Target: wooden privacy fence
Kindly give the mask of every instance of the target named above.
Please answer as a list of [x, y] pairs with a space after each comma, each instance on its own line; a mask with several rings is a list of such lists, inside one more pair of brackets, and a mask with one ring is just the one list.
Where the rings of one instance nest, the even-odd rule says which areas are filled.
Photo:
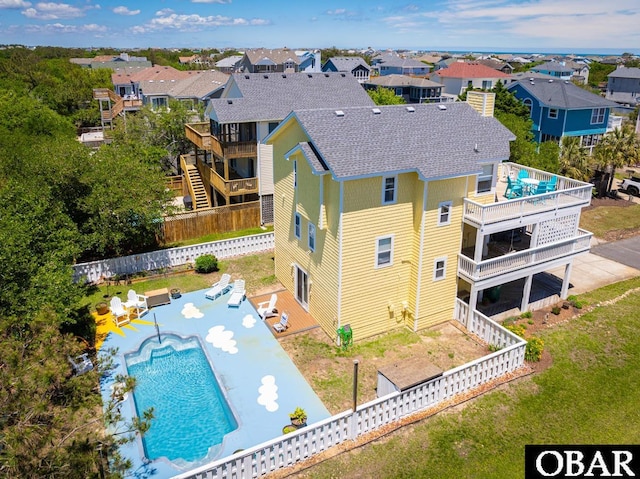
[[243, 230], [260, 226], [260, 201], [255, 201], [187, 212], [165, 217], [161, 228], [160, 237], [164, 243], [171, 243], [199, 237], [212, 233]]
[[474, 310], [470, 320], [468, 316], [468, 305], [457, 299], [454, 319], [466, 326], [468, 331], [501, 349], [481, 358], [446, 372], [441, 376], [401, 392], [395, 392], [357, 407], [356, 411], [349, 410], [308, 426], [190, 471], [173, 476], [180, 479], [226, 479], [255, 478], [292, 465], [338, 445], [396, 422], [407, 416], [435, 406], [516, 370], [524, 364], [526, 341], [512, 333], [479, 312]]
[[92, 283], [118, 275], [134, 274], [143, 271], [151, 271], [178, 266], [194, 262], [197, 257], [206, 254], [212, 254], [221, 259], [248, 254], [274, 250], [274, 234], [270, 232], [261, 234], [242, 237], [156, 251], [152, 252], [78, 264], [73, 266], [75, 281], [83, 281]]

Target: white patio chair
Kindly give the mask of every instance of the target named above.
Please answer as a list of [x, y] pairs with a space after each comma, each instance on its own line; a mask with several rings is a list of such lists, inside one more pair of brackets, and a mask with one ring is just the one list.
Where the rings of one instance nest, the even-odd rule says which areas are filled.
[[262, 302], [258, 303], [258, 307], [257, 310], [258, 314], [263, 320], [269, 317], [276, 316], [277, 312], [275, 308], [277, 300], [277, 294], [273, 293], [271, 296], [269, 301]]
[[130, 322], [130, 318], [128, 312], [124, 306], [120, 298], [115, 295], [111, 300], [110, 304], [110, 308], [113, 318], [114, 323], [118, 328]]
[[280, 321], [277, 323], [273, 324], [273, 328], [276, 332], [281, 333], [285, 331], [288, 327], [288, 313], [284, 312], [281, 315]]
[[130, 289], [127, 295], [127, 301], [123, 304], [127, 308], [135, 308], [137, 316], [139, 318], [148, 312], [147, 296], [137, 294], [134, 290]]
[[232, 288], [232, 286], [230, 283], [230, 278], [231, 280], [230, 274], [223, 274], [218, 282], [213, 284], [211, 289], [205, 292], [205, 297], [209, 299], [215, 299], [219, 295], [225, 295], [226, 291]]
[[231, 294], [228, 301], [228, 306], [232, 306], [239, 307], [246, 294], [245, 285], [245, 281], [240, 279], [239, 280], [235, 280], [232, 293]]

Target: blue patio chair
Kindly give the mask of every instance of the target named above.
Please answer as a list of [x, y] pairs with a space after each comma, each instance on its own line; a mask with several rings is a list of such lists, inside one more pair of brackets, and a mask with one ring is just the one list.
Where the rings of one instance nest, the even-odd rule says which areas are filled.
[[557, 176], [552, 176], [550, 180], [547, 184], [547, 188], [546, 191], [549, 192], [555, 191], [557, 186]]
[[504, 195], [507, 199], [511, 199], [523, 196], [523, 189], [522, 185], [512, 182], [511, 178], [507, 175], [507, 187], [505, 191]]
[[529, 174], [527, 170], [522, 169], [522, 170], [519, 171], [517, 178], [518, 183], [522, 178], [528, 178], [529, 176]]
[[545, 204], [545, 197], [540, 195], [546, 194], [547, 190], [547, 182], [543, 181], [540, 181], [534, 190], [532, 190], [530, 194], [534, 197], [531, 202], [534, 204]]

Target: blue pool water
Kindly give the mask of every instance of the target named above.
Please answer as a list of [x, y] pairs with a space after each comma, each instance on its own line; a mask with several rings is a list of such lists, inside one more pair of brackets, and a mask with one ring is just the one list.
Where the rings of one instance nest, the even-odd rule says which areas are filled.
[[213, 455], [220, 449], [224, 436], [239, 426], [197, 337], [182, 338], [176, 335], [161, 335], [162, 343], [156, 337], [145, 340], [137, 352], [126, 354], [125, 359], [128, 374], [137, 380], [133, 394], [137, 415], [142, 418], [142, 412], [153, 406], [154, 417], [149, 430], [142, 438], [146, 458], [151, 460], [164, 457], [172, 461], [194, 462]]

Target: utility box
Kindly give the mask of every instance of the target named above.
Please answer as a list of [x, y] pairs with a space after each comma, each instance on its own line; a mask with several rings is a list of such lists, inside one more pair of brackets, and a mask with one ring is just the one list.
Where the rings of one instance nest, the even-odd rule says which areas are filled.
[[404, 361], [383, 366], [378, 370], [377, 397], [381, 397], [396, 392], [401, 392], [436, 378], [442, 376], [443, 372], [440, 368], [422, 359], [409, 358]]

